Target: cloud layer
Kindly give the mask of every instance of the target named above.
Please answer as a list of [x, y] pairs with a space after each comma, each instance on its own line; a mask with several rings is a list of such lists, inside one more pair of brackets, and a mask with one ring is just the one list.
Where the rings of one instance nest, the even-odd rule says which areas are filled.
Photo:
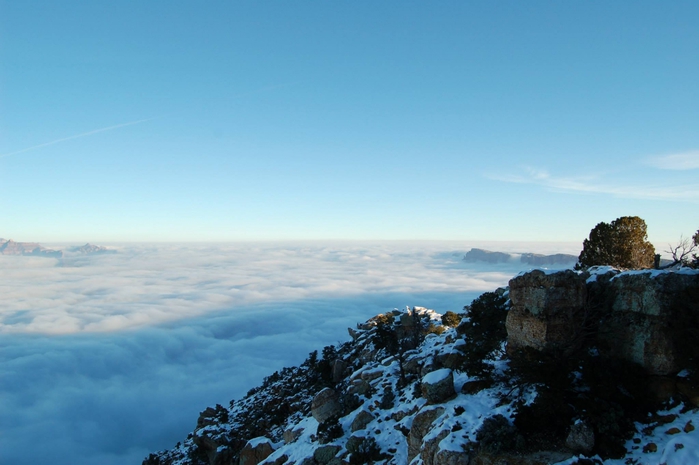
[[[193, 429], [198, 412], [207, 406], [236, 399], [279, 367], [299, 364], [310, 351], [348, 339], [346, 328], [381, 312], [403, 305], [422, 305], [441, 311], [458, 310], [481, 292], [501, 286], [519, 269], [517, 264], [495, 266], [464, 264], [456, 244], [416, 244], [288, 244], [204, 246], [150, 245], [122, 247], [119, 254], [100, 256], [69, 256], [61, 261], [29, 257], [0, 257], [0, 277], [3, 306], [0, 317], [0, 427], [0, 464], [49, 463], [60, 465], [139, 463], [151, 451], [171, 447]], [[530, 245], [497, 246], [504, 251], [534, 251]], [[556, 247], [539, 251], [577, 252]]]

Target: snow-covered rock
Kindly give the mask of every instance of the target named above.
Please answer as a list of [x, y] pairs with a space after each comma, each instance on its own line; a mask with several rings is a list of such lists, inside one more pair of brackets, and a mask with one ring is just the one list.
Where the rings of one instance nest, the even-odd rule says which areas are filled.
[[444, 368], [429, 373], [422, 378], [421, 387], [422, 393], [428, 403], [435, 404], [443, 402], [455, 396], [454, 381], [452, 369]]

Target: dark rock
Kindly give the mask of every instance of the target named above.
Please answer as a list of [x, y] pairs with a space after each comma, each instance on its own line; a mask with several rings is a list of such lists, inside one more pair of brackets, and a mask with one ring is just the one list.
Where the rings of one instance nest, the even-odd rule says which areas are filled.
[[281, 456], [272, 461], [270, 461], [264, 462], [268, 465], [281, 465], [285, 464], [288, 460], [288, 456], [286, 455], [281, 455]]
[[654, 276], [652, 272], [637, 273], [622, 273], [610, 282], [609, 289], [612, 298], [611, 313], [600, 328], [599, 338], [608, 348], [611, 355], [642, 365], [650, 374], [661, 375], [676, 373], [687, 359], [697, 357], [696, 338], [699, 331], [699, 274], [667, 272]]
[[422, 445], [423, 439], [428, 432], [432, 429], [433, 422], [443, 414], [445, 409], [441, 407], [425, 409], [416, 414], [413, 420], [408, 439], [408, 462], [411, 462], [420, 452]]
[[338, 383], [344, 379], [346, 368], [347, 370], [347, 362], [341, 359], [336, 359], [333, 364], [332, 373], [332, 378], [334, 383]]
[[313, 457], [316, 462], [321, 465], [325, 465], [329, 463], [336, 455], [341, 449], [341, 447], [336, 445], [326, 445], [318, 448], [314, 451]]
[[274, 452], [271, 441], [266, 438], [258, 438], [249, 441], [240, 452], [239, 457], [239, 465], [257, 465]]
[[353, 453], [357, 452], [360, 448], [360, 447], [364, 442], [366, 438], [362, 435], [358, 435], [352, 434], [348, 439], [345, 447], [348, 452]]
[[492, 380], [486, 380], [475, 380], [464, 383], [461, 389], [461, 393], [466, 394], [475, 394], [479, 392], [492, 386], [493, 382]]
[[469, 465], [470, 459], [470, 453], [463, 451], [439, 450], [434, 457], [433, 465]]
[[331, 417], [339, 415], [342, 411], [342, 406], [339, 400], [338, 394], [333, 389], [325, 388], [314, 397], [312, 403], [312, 416], [320, 423], [322, 423]]
[[374, 420], [374, 416], [370, 413], [364, 410], [361, 410], [354, 419], [351, 425], [351, 431], [354, 432], [365, 429], [370, 422]]
[[197, 429], [201, 428], [205, 426], [215, 424], [216, 422], [216, 416], [217, 412], [213, 407], [208, 407], [203, 411], [201, 412], [197, 420]]
[[370, 391], [371, 386], [366, 380], [358, 379], [353, 381], [349, 391], [350, 394], [354, 394], [363, 395]]
[[565, 442], [566, 447], [577, 453], [582, 453], [587, 454], [593, 450], [595, 442], [594, 430], [584, 421], [579, 421], [571, 426], [570, 430]]
[[439, 444], [445, 437], [449, 435], [449, 431], [445, 430], [442, 430], [435, 436], [424, 442], [421, 448], [420, 455], [422, 460], [425, 465], [438, 465], [435, 459], [439, 450]]
[[479, 451], [471, 460], [469, 465], [548, 465], [557, 463], [571, 458], [573, 454], [559, 451], [539, 451], [532, 453], [518, 453], [514, 452], [510, 453], [505, 452], [497, 453], [493, 453], [485, 451]]

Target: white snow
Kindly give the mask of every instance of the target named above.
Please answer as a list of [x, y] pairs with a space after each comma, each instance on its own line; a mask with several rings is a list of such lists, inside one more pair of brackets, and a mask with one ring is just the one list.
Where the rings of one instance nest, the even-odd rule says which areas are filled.
[[448, 377], [452, 374], [452, 370], [447, 368], [443, 368], [434, 371], [427, 374], [422, 378], [422, 382], [426, 384], [434, 384], [440, 382]]

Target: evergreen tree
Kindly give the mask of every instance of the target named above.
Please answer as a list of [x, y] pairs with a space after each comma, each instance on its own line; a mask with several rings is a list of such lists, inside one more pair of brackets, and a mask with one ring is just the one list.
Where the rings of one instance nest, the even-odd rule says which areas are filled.
[[583, 249], [578, 260], [577, 269], [582, 269], [598, 265], [608, 265], [628, 269], [635, 269], [652, 268], [654, 263], [655, 250], [652, 244], [647, 241], [646, 222], [637, 216], [627, 217], [619, 217], [610, 224], [601, 222], [590, 232], [590, 237], [583, 242]]

